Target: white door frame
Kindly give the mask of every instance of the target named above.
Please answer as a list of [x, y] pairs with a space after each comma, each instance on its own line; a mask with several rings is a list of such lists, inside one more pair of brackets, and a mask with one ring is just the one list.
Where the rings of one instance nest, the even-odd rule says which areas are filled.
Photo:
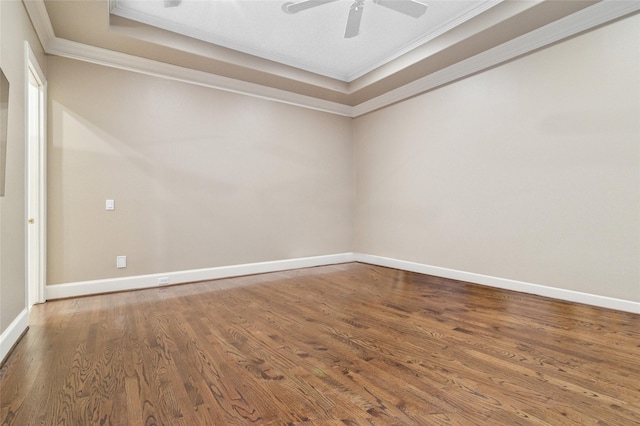
[[25, 79], [26, 149], [26, 210], [27, 214], [26, 257], [26, 274], [27, 278], [26, 293], [27, 308], [45, 301], [46, 263], [46, 165], [47, 161], [46, 148], [46, 102], [47, 84], [45, 76], [28, 42], [25, 40]]

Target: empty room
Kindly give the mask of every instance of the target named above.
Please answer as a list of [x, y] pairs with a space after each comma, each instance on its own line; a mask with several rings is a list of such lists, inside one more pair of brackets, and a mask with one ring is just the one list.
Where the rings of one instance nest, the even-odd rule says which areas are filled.
[[640, 424], [640, 2], [631, 0], [261, 0], [1, 0], [0, 9], [0, 425], [623, 425]]

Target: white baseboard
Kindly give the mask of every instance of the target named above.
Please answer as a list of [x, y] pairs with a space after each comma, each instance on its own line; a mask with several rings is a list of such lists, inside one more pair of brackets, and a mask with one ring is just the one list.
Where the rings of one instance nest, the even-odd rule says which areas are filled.
[[[106, 279], [51, 285], [46, 285], [46, 300], [83, 296], [87, 295], [132, 290], [200, 281], [217, 279], [302, 268], [335, 264], [352, 262], [356, 259], [354, 253], [342, 253], [338, 254], [255, 263], [201, 269], [142, 275], [122, 278]], [[167, 278], [169, 283], [159, 284], [160, 278]]]
[[378, 256], [357, 253], [355, 255], [356, 261], [386, 267], [425, 274], [510, 290], [563, 300], [634, 313], [640, 313], [640, 302], [636, 302], [569, 290], [507, 279], [433, 266]]
[[29, 319], [29, 309], [24, 309], [0, 336], [0, 364], [2, 363], [13, 347], [27, 329], [29, 325], [28, 319]]
[[[339, 254], [246, 264], [201, 269], [144, 275], [131, 277], [97, 280], [46, 286], [46, 300], [83, 296], [87, 295], [156, 287], [167, 284], [159, 284], [159, 278], [167, 278], [169, 285], [217, 279], [302, 268], [352, 262], [355, 261], [468, 282], [568, 301], [634, 313], [640, 313], [640, 303], [631, 301], [524, 282], [428, 265], [379, 256], [357, 253], [343, 253]], [[18, 335], [25, 329], [26, 324]]]

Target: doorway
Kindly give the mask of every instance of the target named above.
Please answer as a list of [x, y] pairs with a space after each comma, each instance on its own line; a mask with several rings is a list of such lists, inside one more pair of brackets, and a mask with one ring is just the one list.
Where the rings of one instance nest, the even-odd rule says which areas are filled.
[[25, 41], [26, 73], [26, 127], [27, 193], [26, 197], [27, 221], [27, 301], [29, 310], [35, 303], [43, 303], [45, 299], [46, 263], [46, 79], [29, 44]]

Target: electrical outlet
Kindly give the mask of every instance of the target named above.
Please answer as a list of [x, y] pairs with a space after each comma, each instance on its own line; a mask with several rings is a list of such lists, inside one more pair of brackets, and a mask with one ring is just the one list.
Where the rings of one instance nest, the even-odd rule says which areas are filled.
[[158, 280], [158, 284], [161, 285], [165, 285], [169, 284], [169, 277], [159, 277]]
[[117, 256], [116, 261], [116, 267], [119, 268], [126, 268], [127, 264], [127, 260], [126, 256]]

